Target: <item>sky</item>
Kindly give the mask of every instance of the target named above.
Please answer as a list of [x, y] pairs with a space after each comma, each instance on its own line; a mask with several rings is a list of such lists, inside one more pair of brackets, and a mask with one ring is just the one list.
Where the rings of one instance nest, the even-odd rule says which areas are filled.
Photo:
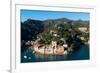
[[21, 20], [22, 22], [28, 19], [42, 20], [52, 19], [65, 18], [71, 19], [74, 20], [89, 20], [90, 16], [89, 13], [77, 12], [63, 12], [49, 11], [45, 11], [39, 10], [41, 11], [37, 10], [21, 10], [20, 14], [21, 12]]

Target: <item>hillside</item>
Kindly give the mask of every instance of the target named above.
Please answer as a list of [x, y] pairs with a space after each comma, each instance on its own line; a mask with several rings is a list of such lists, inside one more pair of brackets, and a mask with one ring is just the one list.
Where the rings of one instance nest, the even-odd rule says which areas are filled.
[[[38, 39], [41, 39], [44, 44], [49, 44], [52, 40], [56, 40], [59, 44], [65, 43], [60, 40], [63, 39], [67, 44], [68, 42], [68, 45], [72, 44], [74, 42], [77, 43], [75, 42], [80, 41], [81, 38], [86, 38], [84, 39], [86, 40], [82, 39], [87, 42], [89, 39], [89, 21], [76, 20], [72, 20], [65, 18], [60, 18], [58, 19], [50, 19], [42, 21], [40, 20], [29, 19], [23, 22], [21, 22], [21, 47], [25, 47], [25, 43], [28, 41], [34, 41]], [[75, 38], [78, 37], [80, 38]], [[88, 33], [85, 33], [86, 32]], [[73, 39], [73, 42], [72, 41]]]

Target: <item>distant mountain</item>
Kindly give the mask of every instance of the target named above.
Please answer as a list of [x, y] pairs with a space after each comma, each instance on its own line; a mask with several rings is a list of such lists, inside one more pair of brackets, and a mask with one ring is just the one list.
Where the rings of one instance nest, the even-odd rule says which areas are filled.
[[89, 21], [76, 20], [72, 20], [65, 18], [61, 18], [57, 19], [50, 19], [42, 21], [40, 20], [29, 19], [23, 22], [21, 22], [21, 40], [31, 40], [36, 38], [38, 34], [44, 32], [45, 31], [52, 30], [58, 28], [58, 26], [63, 25], [67, 28], [69, 29], [73, 24], [74, 29], [75, 28], [82, 27], [89, 27]]
[[43, 31], [44, 27], [42, 26], [44, 26], [42, 21], [29, 19], [24, 22], [21, 22], [21, 40], [33, 40], [31, 39], [36, 38], [36, 35], [41, 32]]
[[22, 23], [27, 24], [41, 24], [43, 22], [39, 20], [28, 19]]

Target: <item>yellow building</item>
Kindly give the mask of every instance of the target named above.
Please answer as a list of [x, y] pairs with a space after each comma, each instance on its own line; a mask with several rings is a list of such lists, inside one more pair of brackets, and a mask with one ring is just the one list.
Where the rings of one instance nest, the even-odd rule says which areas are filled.
[[79, 27], [78, 30], [80, 30], [82, 32], [86, 32], [87, 31], [87, 27]]

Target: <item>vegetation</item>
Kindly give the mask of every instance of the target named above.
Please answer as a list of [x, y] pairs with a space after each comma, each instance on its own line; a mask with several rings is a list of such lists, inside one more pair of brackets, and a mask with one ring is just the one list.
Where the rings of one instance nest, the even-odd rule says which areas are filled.
[[[64, 18], [60, 18], [62, 19], [48, 20], [42, 21], [38, 20], [28, 19], [27, 21], [21, 22], [21, 46], [22, 48], [27, 46], [24, 44], [28, 41], [33, 41], [38, 39], [45, 44], [50, 44], [52, 40], [55, 41], [57, 41], [58, 44], [61, 45], [65, 43], [67, 43], [69, 47], [74, 46], [74, 48], [80, 47], [79, 46], [80, 44], [84, 44], [84, 42], [88, 42], [89, 38], [89, 21], [75, 20], [77, 21], [73, 20], [71, 20]], [[87, 28], [87, 30], [80, 31], [79, 28], [82, 28], [83, 27]]]

